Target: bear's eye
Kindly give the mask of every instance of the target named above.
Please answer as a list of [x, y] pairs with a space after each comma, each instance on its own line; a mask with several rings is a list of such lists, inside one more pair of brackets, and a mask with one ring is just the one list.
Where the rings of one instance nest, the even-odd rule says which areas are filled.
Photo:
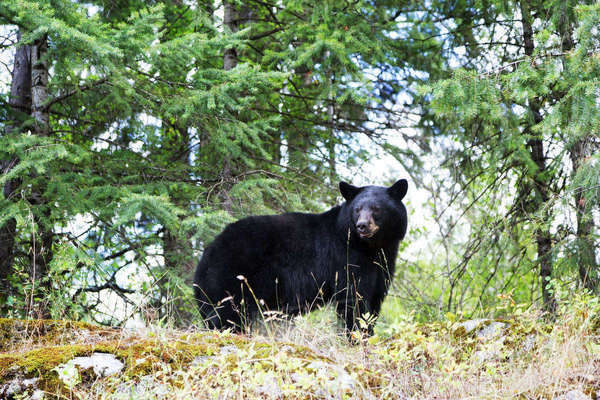
[[371, 208], [372, 216], [374, 219], [378, 219], [380, 215], [380, 208], [376, 206], [374, 206]]

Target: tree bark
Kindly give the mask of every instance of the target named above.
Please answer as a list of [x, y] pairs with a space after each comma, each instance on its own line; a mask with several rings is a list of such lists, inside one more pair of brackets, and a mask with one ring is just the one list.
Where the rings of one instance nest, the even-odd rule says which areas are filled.
[[[163, 254], [165, 269], [170, 272], [182, 278], [185, 284], [191, 287], [193, 283], [193, 274], [195, 266], [195, 261], [193, 257], [191, 242], [189, 238], [182, 237], [165, 225], [163, 236]], [[174, 322], [182, 326], [189, 325], [193, 315], [189, 312], [189, 300], [181, 296], [179, 290], [169, 293], [169, 289], [165, 287], [166, 280], [158, 283], [163, 299], [175, 295], [168, 308], [161, 300], [158, 312], [159, 319], [168, 315], [176, 317]], [[168, 139], [165, 147], [171, 154], [170, 161], [179, 164], [189, 164], [189, 145], [190, 141], [188, 129], [177, 123], [171, 124], [164, 122], [165, 128], [170, 125], [172, 136], [165, 132], [164, 136]], [[176, 191], [169, 194], [173, 203], [187, 208], [189, 204], [182, 204], [181, 199]]]
[[[335, 133], [335, 121], [336, 117], [334, 105], [335, 96], [334, 95], [334, 79], [333, 72], [328, 71], [328, 86], [329, 84], [328, 103], [327, 109], [328, 111], [329, 133], [329, 137], [327, 141], [328, 154], [329, 174], [330, 185], [334, 187], [336, 176], [336, 166], [335, 159], [336, 161], [335, 146], [336, 142]], [[326, 57], [330, 56], [329, 51]]]
[[[31, 108], [31, 46], [19, 44], [21, 37], [20, 29], [17, 34], [17, 46], [14, 58], [9, 101], [10, 109], [10, 116], [6, 128], [6, 135], [18, 131], [24, 122], [28, 119]], [[9, 278], [13, 270], [14, 251], [16, 230], [16, 220], [11, 217], [0, 229], [0, 303], [3, 303], [10, 294]], [[4, 184], [3, 193], [5, 199], [13, 199], [20, 182], [17, 180], [9, 180]], [[18, 162], [17, 158], [11, 158], [0, 163], [0, 173], [7, 174]]]
[[[529, 110], [533, 118], [533, 123], [525, 127], [524, 134], [531, 138], [526, 142], [529, 148], [531, 159], [535, 162], [537, 169], [533, 178], [536, 194], [536, 200], [535, 209], [542, 210], [542, 220], [535, 230], [538, 260], [540, 265], [540, 274], [544, 307], [547, 311], [554, 312], [556, 308], [555, 298], [550, 290], [549, 281], [552, 275], [553, 266], [552, 255], [552, 236], [546, 223], [550, 217], [549, 212], [545, 211], [549, 196], [549, 188], [543, 174], [546, 168], [543, 139], [533, 132], [532, 126], [541, 123], [543, 119], [541, 115], [541, 106], [538, 98], [533, 97], [529, 99]], [[531, 18], [531, 14], [528, 1], [522, 0], [520, 6], [522, 17], [524, 50], [526, 55], [530, 57], [534, 54], [534, 39]]]
[[[43, 196], [46, 186], [42, 184], [33, 188], [30, 203], [37, 208], [34, 217], [38, 230], [32, 236], [32, 249], [31, 256], [30, 277], [35, 287], [51, 288], [49, 282], [45, 279], [48, 273], [48, 267], [53, 255], [52, 250], [54, 238], [50, 209]], [[31, 48], [31, 63], [32, 67], [31, 80], [32, 114], [34, 125], [34, 134], [41, 136], [49, 136], [49, 113], [46, 105], [48, 98], [48, 86], [49, 74], [46, 56], [48, 48], [47, 37], [43, 36], [35, 41]], [[41, 302], [36, 306], [37, 317], [49, 317], [49, 311], [48, 304]]]
[[[220, 195], [221, 207], [229, 213], [233, 213], [233, 200], [229, 193], [234, 184], [234, 160], [232, 160], [230, 155], [226, 155], [222, 161], [221, 178], [223, 181], [219, 191]], [[230, 0], [223, 1], [224, 9], [224, 25], [230, 32], [234, 33], [239, 31], [240, 15], [234, 2]], [[235, 48], [227, 48], [224, 52], [224, 70], [228, 71], [236, 67], [238, 63], [238, 56]]]
[[[596, 261], [595, 246], [593, 237], [595, 225], [591, 207], [586, 203], [585, 194], [584, 190], [574, 190], [573, 195], [575, 203], [575, 208], [577, 224], [576, 236], [577, 236], [576, 242], [578, 269], [581, 284], [587, 289], [593, 292], [597, 292], [598, 288], [598, 265]], [[569, 154], [572, 164], [572, 178], [578, 173], [585, 159], [591, 156], [593, 151], [593, 140], [587, 132], [580, 132], [572, 146], [569, 150]], [[573, 33], [574, 27], [568, 13], [567, 5], [564, 3], [557, 26], [561, 39], [561, 46], [563, 54], [571, 51], [574, 46]], [[567, 69], [566, 61], [563, 59], [563, 67]]]
[[46, 56], [48, 48], [47, 39], [45, 36], [35, 41], [32, 47], [31, 57], [32, 69], [32, 73], [31, 77], [32, 83], [31, 89], [32, 101], [32, 115], [35, 125], [35, 134], [46, 137], [49, 133], [49, 114], [46, 105], [48, 98], [48, 94], [47, 89], [49, 76]]
[[[238, 14], [236, 10], [235, 4], [231, 1], [223, 1], [224, 7], [224, 25], [233, 33], [238, 32]], [[232, 69], [236, 67], [238, 62], [236, 48], [226, 48], [224, 54], [224, 69], [227, 71]]]
[[[584, 190], [574, 190], [573, 194], [575, 202], [575, 206], [577, 225], [576, 235], [577, 237], [576, 242], [578, 269], [581, 284], [587, 289], [593, 292], [597, 292], [598, 288], [598, 265], [596, 261], [596, 248], [593, 237], [595, 226], [591, 208], [586, 201]], [[584, 137], [576, 140], [569, 152], [573, 167], [572, 175], [575, 176], [579, 170], [584, 160], [591, 155], [592, 144], [588, 137]]]

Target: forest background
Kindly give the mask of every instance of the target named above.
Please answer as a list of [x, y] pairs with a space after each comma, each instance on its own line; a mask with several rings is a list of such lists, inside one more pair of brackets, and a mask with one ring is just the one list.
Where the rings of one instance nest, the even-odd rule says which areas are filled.
[[133, 319], [167, 320], [184, 327], [196, 318], [191, 293], [191, 275], [203, 248], [228, 223], [246, 215], [293, 211], [321, 211], [340, 201], [336, 182], [388, 184], [401, 177], [409, 176], [409, 232], [401, 247], [396, 277], [382, 317], [383, 324], [410, 312], [418, 320], [432, 320], [448, 313], [469, 316], [503, 314], [507, 301], [540, 305], [552, 313], [558, 301], [580, 291], [598, 293], [598, 233], [600, 197], [600, 4], [590, 1], [501, 1], [497, 0], [417, 1], [257, 1], [13, 0], [0, 2], [0, 186], [0, 316], [76, 319], [117, 326]]

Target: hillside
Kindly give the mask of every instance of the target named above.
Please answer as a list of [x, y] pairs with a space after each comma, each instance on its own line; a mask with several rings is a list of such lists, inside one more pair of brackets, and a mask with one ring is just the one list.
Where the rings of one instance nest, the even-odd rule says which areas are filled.
[[378, 327], [377, 335], [352, 346], [332, 325], [300, 317], [293, 325], [278, 325], [262, 333], [247, 336], [207, 331], [180, 331], [161, 328], [132, 331], [106, 328], [78, 322], [43, 320], [0, 320], [0, 399], [66, 398], [71, 399], [254, 399], [344, 399], [348, 398], [369, 399], [596, 399], [600, 388], [600, 349], [595, 312], [586, 299], [580, 299], [562, 310], [554, 322], [545, 321], [539, 311], [515, 307], [509, 319], [456, 320], [451, 314], [444, 322], [422, 324], [406, 321]]

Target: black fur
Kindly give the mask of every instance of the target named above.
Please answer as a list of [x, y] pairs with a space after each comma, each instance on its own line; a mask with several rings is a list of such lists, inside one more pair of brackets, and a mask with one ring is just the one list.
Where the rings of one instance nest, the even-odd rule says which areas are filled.
[[357, 318], [368, 313], [375, 318], [378, 314], [394, 273], [398, 244], [407, 231], [407, 212], [401, 201], [407, 190], [407, 182], [403, 178], [389, 188], [370, 186], [360, 188], [341, 182], [340, 190], [346, 202], [321, 214], [288, 213], [280, 215], [248, 217], [231, 224], [207, 247], [197, 267], [194, 282], [195, 296], [208, 327], [220, 329], [230, 327], [237, 331], [262, 311], [279, 310], [291, 315], [307, 311], [330, 300], [336, 301], [338, 315], [344, 319], [347, 330], [358, 329]]

